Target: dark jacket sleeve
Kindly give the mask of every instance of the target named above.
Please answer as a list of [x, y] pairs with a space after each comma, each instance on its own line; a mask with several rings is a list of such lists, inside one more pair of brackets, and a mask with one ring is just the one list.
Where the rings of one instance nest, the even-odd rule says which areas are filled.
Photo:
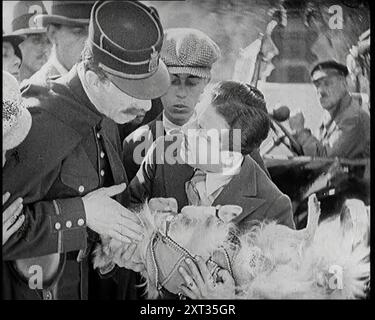
[[139, 169], [139, 165], [135, 163], [134, 159], [133, 158], [133, 152], [136, 145], [136, 143], [132, 140], [134, 139], [125, 139], [123, 143], [123, 150], [122, 159], [127, 176], [130, 182], [133, 178], [134, 178]]
[[152, 134], [147, 126], [142, 126], [144, 127], [139, 128], [126, 138], [123, 142], [122, 160], [126, 171], [127, 176], [130, 182], [134, 178], [138, 171], [142, 162], [146, 155], [153, 142]]
[[[13, 260], [41, 256], [53, 253], [59, 253], [79, 250], [85, 248], [87, 244], [87, 238], [85, 222], [85, 214], [81, 198], [72, 198], [70, 199], [59, 199], [52, 201], [42, 201], [25, 205], [22, 213], [24, 214], [26, 218], [24, 223], [20, 229], [13, 235], [3, 247], [3, 260]], [[68, 229], [66, 226], [66, 221], [73, 221], [73, 226]], [[62, 226], [58, 229], [55, 227], [58, 222]], [[80, 225], [78, 221], [81, 218], [84, 224]]]
[[[80, 197], [73, 198], [57, 199], [46, 201], [42, 201], [47, 191], [46, 186], [51, 185], [58, 174], [58, 168], [41, 179], [39, 183], [32, 185], [33, 190], [28, 190], [31, 185], [25, 181], [25, 188], [19, 188], [18, 192], [14, 190], [10, 191], [12, 195], [5, 207], [9, 205], [19, 196], [24, 197], [24, 204], [22, 214], [25, 214], [25, 221], [21, 227], [7, 242], [3, 247], [3, 260], [12, 260], [31, 257], [35, 257], [55, 253], [68, 252], [83, 249], [87, 246], [86, 219], [83, 203]], [[10, 171], [5, 173], [12, 175], [7, 179], [17, 179], [18, 183], [22, 183], [22, 175], [17, 175], [15, 170], [13, 176]], [[71, 227], [67, 228], [67, 221], [72, 223]], [[4, 185], [5, 190], [8, 190], [8, 186]]]
[[6, 208], [18, 197], [23, 197], [23, 213], [26, 219], [21, 227], [8, 241], [3, 247], [3, 259], [10, 260], [41, 256], [53, 253], [73, 251], [86, 248], [86, 218], [83, 203], [80, 197], [69, 197], [61, 193], [50, 191], [60, 173], [62, 161], [71, 153], [80, 140], [74, 133], [66, 130], [62, 123], [42, 113], [38, 113], [31, 107], [31, 112], [33, 116], [33, 123], [29, 134], [21, 145], [9, 152], [6, 163], [3, 169], [3, 192], [10, 192], [11, 196], [4, 207]]
[[313, 135], [309, 129], [304, 130], [295, 135], [296, 139], [302, 146], [305, 155], [309, 156], [326, 157], [335, 157], [352, 158], [357, 155], [363, 153], [361, 149], [366, 149], [362, 146], [366, 143], [366, 135], [362, 133], [362, 127], [360, 115], [352, 112], [339, 123], [338, 127], [334, 133], [334, 137], [332, 140], [332, 146], [324, 144]]
[[158, 143], [164, 138], [162, 137], [156, 140], [151, 146], [146, 155], [136, 175], [130, 183], [128, 190], [129, 190], [131, 206], [135, 206], [144, 203], [152, 194], [153, 182], [155, 177], [156, 171], [157, 157], [162, 155], [156, 153], [158, 149], [157, 147]]

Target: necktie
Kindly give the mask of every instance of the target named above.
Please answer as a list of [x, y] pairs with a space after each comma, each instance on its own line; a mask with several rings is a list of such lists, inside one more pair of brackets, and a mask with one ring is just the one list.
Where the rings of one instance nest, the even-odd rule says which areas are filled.
[[210, 206], [211, 204], [210, 200], [208, 199], [207, 195], [203, 194], [206, 192], [199, 192], [197, 187], [197, 183], [204, 182], [206, 178], [206, 174], [200, 170], [198, 168], [191, 180], [186, 182], [185, 185], [185, 190], [189, 203], [189, 205], [198, 206]]

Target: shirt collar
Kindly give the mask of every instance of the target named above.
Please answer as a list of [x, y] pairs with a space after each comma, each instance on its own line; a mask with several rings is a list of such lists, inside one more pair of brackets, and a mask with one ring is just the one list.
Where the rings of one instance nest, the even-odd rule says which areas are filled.
[[163, 126], [165, 130], [165, 131], [168, 135], [172, 130], [181, 130], [181, 126], [179, 126], [173, 123], [166, 117], [165, 112], [163, 112], [162, 120], [163, 122]]
[[59, 62], [56, 53], [56, 49], [54, 45], [53, 48], [52, 48], [49, 60], [52, 65], [56, 68], [60, 75], [63, 75], [68, 73], [69, 71]]
[[239, 154], [239, 156], [235, 158], [235, 159], [232, 166], [231, 167], [226, 169], [225, 174], [221, 173], [209, 173], [211, 172], [206, 173], [206, 192], [208, 196], [211, 195], [221, 188], [228, 184], [235, 175], [239, 174], [241, 169], [242, 163], [244, 158], [242, 154]]

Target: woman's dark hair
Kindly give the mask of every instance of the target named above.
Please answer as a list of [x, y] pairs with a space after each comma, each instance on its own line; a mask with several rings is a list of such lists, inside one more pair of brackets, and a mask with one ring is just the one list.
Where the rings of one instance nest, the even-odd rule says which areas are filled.
[[244, 155], [251, 153], [256, 147], [257, 149], [267, 136], [270, 128], [270, 119], [267, 112], [266, 103], [263, 94], [256, 88], [248, 84], [232, 81], [220, 81], [213, 90], [212, 97], [212, 104], [218, 113], [224, 117], [230, 127], [230, 145], [233, 146], [233, 130], [237, 129], [241, 130], [241, 153]]

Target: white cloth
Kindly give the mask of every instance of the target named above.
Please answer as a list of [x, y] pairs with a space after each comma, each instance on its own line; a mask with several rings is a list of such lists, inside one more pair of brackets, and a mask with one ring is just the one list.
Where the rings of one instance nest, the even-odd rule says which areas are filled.
[[172, 131], [178, 130], [179, 131], [181, 130], [182, 126], [179, 126], [173, 123], [166, 117], [165, 112], [163, 112], [163, 118], [162, 116], [163, 126], [164, 128], [166, 133], [168, 134]]
[[205, 181], [200, 182], [195, 185], [197, 189], [201, 198], [203, 199], [208, 198], [211, 205], [224, 188], [232, 179], [236, 175], [240, 173], [241, 168], [243, 160], [243, 156], [239, 153], [235, 158], [233, 164], [230, 168], [226, 168], [225, 174], [221, 173], [216, 173], [206, 172], [206, 176]]

